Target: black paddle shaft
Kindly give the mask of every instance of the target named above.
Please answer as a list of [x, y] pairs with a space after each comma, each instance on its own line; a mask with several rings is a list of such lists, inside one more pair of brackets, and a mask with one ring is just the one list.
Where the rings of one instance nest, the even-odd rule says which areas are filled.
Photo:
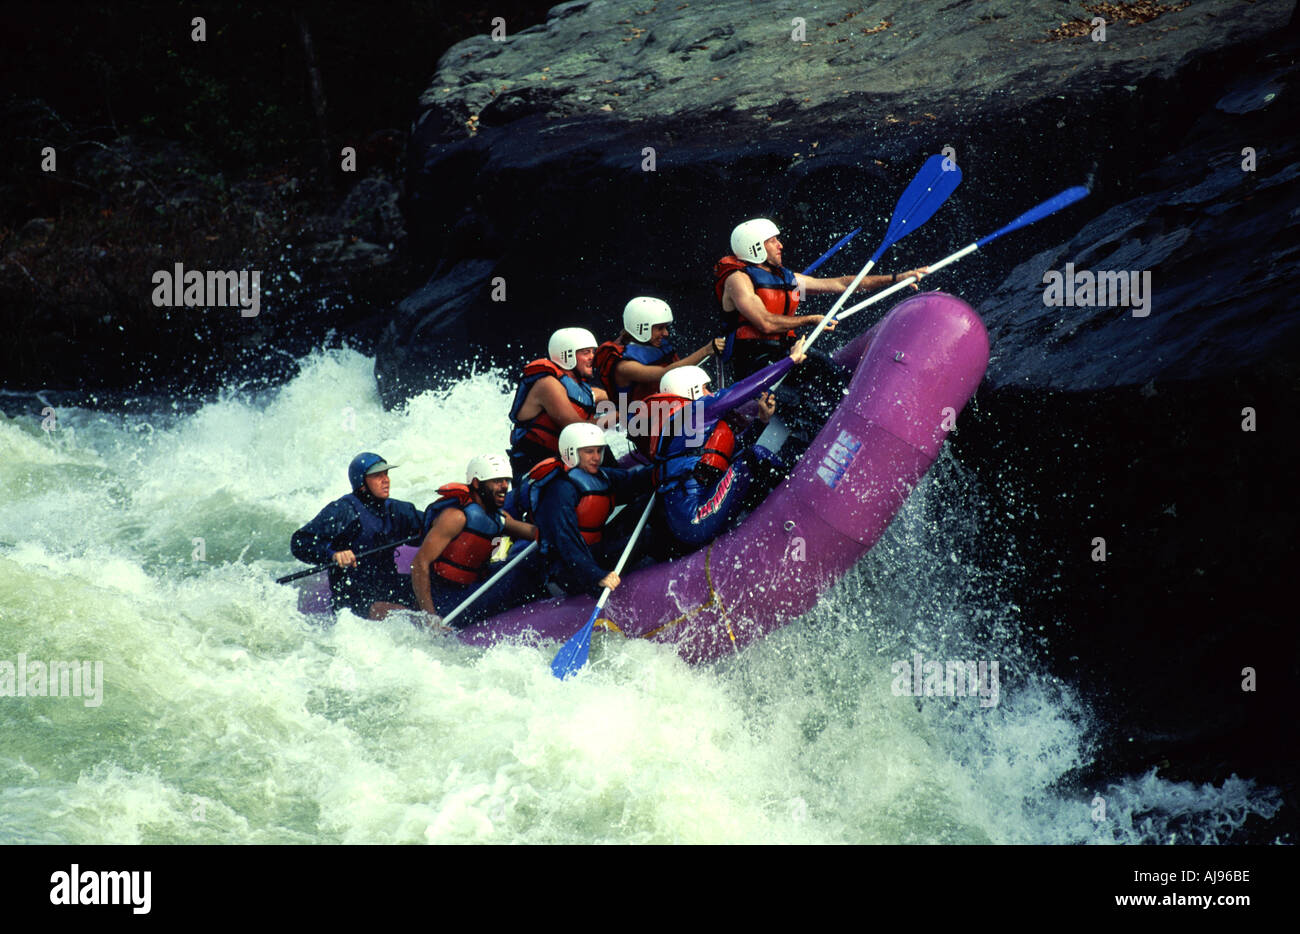
[[[416, 535], [400, 541], [374, 547], [355, 554], [357, 558], [368, 556], [386, 550], [409, 544], [422, 539], [423, 535]], [[328, 569], [334, 565], [333, 561], [296, 573], [278, 578], [275, 583], [283, 584], [315, 574]]]

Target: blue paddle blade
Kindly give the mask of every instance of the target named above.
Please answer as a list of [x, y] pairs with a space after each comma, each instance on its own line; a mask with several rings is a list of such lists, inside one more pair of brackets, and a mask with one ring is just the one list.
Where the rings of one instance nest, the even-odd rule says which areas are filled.
[[588, 658], [594, 623], [600, 611], [600, 606], [598, 605], [585, 625], [558, 651], [551, 664], [553, 675], [562, 680], [578, 671], [585, 665]]
[[734, 350], [734, 346], [738, 330], [732, 330], [727, 335], [723, 351], [721, 355], [721, 361], [725, 363], [730, 361]]
[[897, 203], [883, 242], [872, 258], [873, 265], [887, 248], [927, 221], [956, 189], [962, 178], [961, 170], [953, 161], [941, 155], [934, 155], [929, 158], [905, 190]]
[[810, 275], [826, 261], [858, 234], [864, 228], [858, 227], [842, 238], [812, 264], [803, 271], [802, 275]]
[[976, 242], [981, 247], [1002, 235], [1032, 223], [1065, 207], [1081, 199], [1089, 194], [1089, 190], [1082, 186], [1076, 186], [1066, 190], [1030, 209], [997, 231]]

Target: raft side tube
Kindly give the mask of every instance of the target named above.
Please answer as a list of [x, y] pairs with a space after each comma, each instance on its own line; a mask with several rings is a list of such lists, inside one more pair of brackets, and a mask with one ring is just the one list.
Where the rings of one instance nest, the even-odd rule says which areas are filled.
[[934, 291], [915, 296], [899, 304], [877, 325], [852, 381], [847, 398], [805, 454], [797, 469], [743, 524], [714, 543], [707, 570], [719, 606], [682, 623], [675, 634], [664, 633], [687, 659], [715, 658], [729, 651], [732, 632], [739, 646], [755, 640], [809, 610], [823, 593], [872, 548], [935, 458], [952, 422], [977, 388], [988, 362], [988, 337], [982, 322], [965, 301]]

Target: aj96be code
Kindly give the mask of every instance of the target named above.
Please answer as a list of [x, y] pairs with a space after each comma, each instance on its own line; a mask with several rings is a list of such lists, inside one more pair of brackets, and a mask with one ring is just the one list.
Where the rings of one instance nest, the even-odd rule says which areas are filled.
[[1212, 884], [1223, 882], [1250, 882], [1250, 870], [1209, 870], [1202, 873], [1202, 881]]
[[1185, 882], [1196, 882], [1201, 881], [1211, 884], [1222, 882], [1250, 882], [1250, 870], [1208, 870], [1199, 873], [1193, 870], [1188, 870], [1161, 872], [1151, 872], [1134, 870], [1134, 882], [1156, 882], [1167, 885], [1176, 881]]

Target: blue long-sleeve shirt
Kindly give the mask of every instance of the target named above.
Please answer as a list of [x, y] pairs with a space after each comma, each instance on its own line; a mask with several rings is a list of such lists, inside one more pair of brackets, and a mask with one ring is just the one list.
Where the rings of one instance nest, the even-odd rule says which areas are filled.
[[[536, 518], [541, 534], [543, 549], [549, 560], [549, 564], [567, 590], [591, 591], [609, 571], [598, 564], [578, 527], [577, 509], [582, 493], [571, 483], [560, 476], [541, 489]], [[602, 468], [601, 472], [607, 479], [616, 504], [627, 503], [652, 490], [652, 471], [648, 466], [631, 469]]]
[[[370, 498], [345, 496], [327, 505], [311, 520], [291, 536], [290, 548], [295, 557], [309, 564], [323, 564], [331, 561], [334, 553], [346, 550], [358, 551], [420, 535], [423, 530], [423, 513], [412, 503], [389, 498], [381, 502]], [[390, 552], [382, 552], [359, 559], [356, 568], [343, 569], [333, 566], [329, 570], [330, 586], [336, 608], [346, 606], [356, 609], [367, 609], [375, 600], [392, 599], [404, 589]], [[365, 509], [368, 514], [364, 521], [357, 509]]]

